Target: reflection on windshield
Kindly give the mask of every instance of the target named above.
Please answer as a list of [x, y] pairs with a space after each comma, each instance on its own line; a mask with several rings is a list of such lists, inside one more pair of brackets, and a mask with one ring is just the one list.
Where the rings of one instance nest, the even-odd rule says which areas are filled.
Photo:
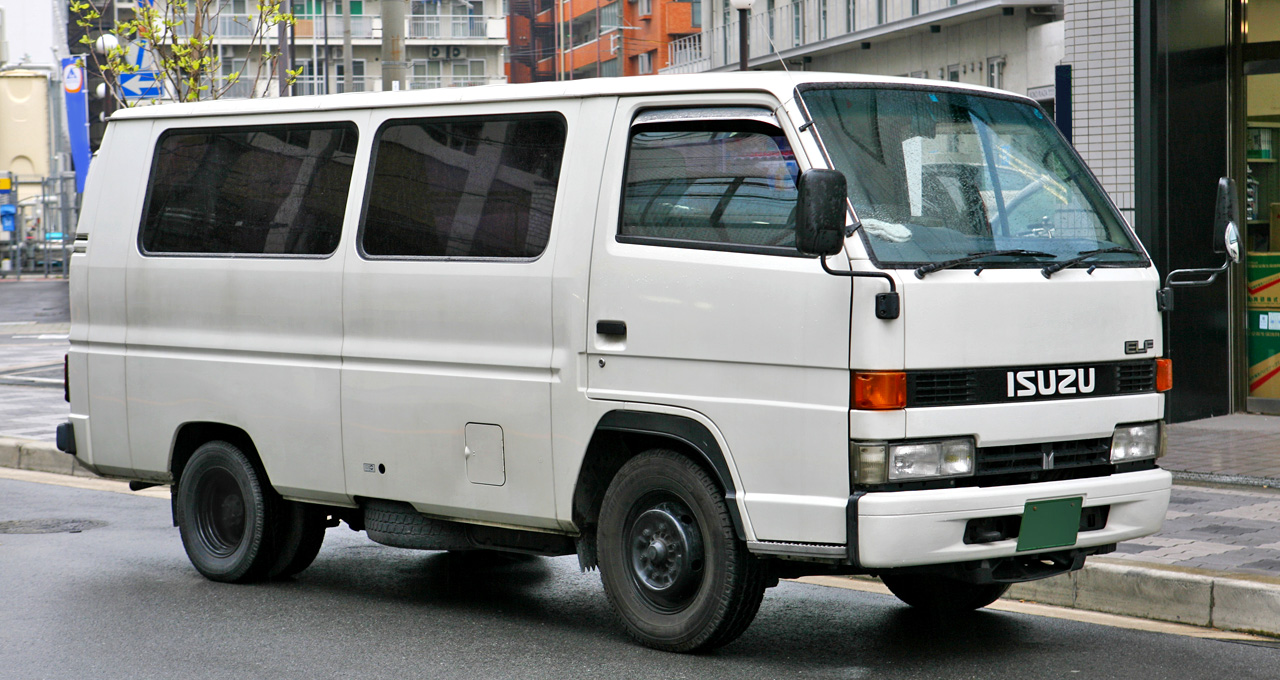
[[[878, 262], [905, 265], [936, 263], [991, 250], [1029, 250], [1047, 252], [1064, 261], [1087, 251], [1137, 247], [1127, 227], [1039, 109], [1017, 101], [962, 93], [916, 89], [810, 86], [801, 88], [802, 97], [835, 167], [846, 174], [851, 202], [863, 226], [864, 238]], [[1046, 260], [1013, 254], [983, 260], [982, 266], [1043, 267]], [[1145, 257], [1115, 250], [1090, 260], [1098, 266], [1145, 263]]]

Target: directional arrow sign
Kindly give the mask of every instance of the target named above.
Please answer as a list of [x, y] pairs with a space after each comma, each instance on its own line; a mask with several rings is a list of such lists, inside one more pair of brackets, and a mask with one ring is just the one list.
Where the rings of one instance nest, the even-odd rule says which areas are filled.
[[119, 75], [119, 82], [123, 96], [127, 99], [154, 99], [163, 96], [163, 85], [157, 81], [157, 73], [152, 71], [138, 71]]

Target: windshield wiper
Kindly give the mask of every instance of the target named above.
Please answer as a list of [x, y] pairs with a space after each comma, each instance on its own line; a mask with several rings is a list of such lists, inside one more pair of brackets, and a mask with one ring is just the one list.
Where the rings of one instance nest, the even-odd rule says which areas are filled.
[[[1081, 251], [1078, 256], [1065, 261], [1051, 264], [1041, 270], [1042, 275], [1047, 279], [1059, 271], [1099, 255], [1111, 253], [1120, 253], [1138, 255], [1144, 255], [1143, 251], [1125, 247], [1110, 247], [1108, 248], [1086, 251]], [[1090, 267], [1089, 271], [1090, 275], [1096, 267], [1096, 265]]]
[[994, 250], [972, 253], [966, 256], [945, 261], [921, 266], [914, 271], [916, 277], [922, 279], [928, 274], [937, 271], [950, 268], [970, 262], [989, 257], [999, 256], [1018, 255], [1032, 257], [1046, 257], [1057, 258], [1056, 254], [1023, 249], [1007, 249], [1005, 250]]

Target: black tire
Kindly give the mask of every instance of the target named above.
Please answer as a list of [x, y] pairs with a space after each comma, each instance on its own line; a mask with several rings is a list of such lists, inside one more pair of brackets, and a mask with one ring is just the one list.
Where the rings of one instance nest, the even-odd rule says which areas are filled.
[[272, 522], [275, 494], [265, 483], [265, 478], [236, 446], [224, 441], [212, 441], [199, 446], [182, 472], [177, 494], [177, 519], [184, 547], [192, 563], [199, 572], [211, 580], [223, 582], [250, 582], [265, 576], [274, 559]]
[[600, 513], [598, 529], [599, 565], [605, 591], [613, 610], [630, 635], [643, 645], [666, 651], [685, 652], [715, 648], [732, 642], [748, 627], [759, 609], [766, 585], [767, 571], [737, 537], [722, 493], [714, 480], [694, 462], [674, 451], [655, 449], [633, 458], [620, 469], [607, 490]]
[[306, 569], [316, 558], [324, 540], [326, 528], [326, 514], [322, 509], [307, 503], [294, 502], [281, 499], [276, 513], [277, 525], [274, 532], [277, 537], [275, 545], [275, 559], [266, 574], [269, 579], [282, 579], [295, 575]]
[[1010, 586], [1006, 583], [978, 584], [968, 583], [939, 576], [912, 574], [883, 574], [880, 578], [893, 594], [906, 604], [922, 610], [946, 614], [952, 614], [975, 610], [988, 606], [1001, 597]]

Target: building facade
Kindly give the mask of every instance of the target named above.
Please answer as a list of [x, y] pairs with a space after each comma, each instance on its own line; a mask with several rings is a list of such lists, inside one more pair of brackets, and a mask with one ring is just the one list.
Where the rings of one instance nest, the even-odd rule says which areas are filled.
[[699, 33], [704, 16], [704, 3], [700, 0], [615, 0], [605, 3], [593, 0], [511, 0], [509, 30], [511, 38], [510, 82], [530, 82], [577, 79], [591, 77], [648, 75], [667, 69], [671, 54], [669, 47], [672, 42]]

